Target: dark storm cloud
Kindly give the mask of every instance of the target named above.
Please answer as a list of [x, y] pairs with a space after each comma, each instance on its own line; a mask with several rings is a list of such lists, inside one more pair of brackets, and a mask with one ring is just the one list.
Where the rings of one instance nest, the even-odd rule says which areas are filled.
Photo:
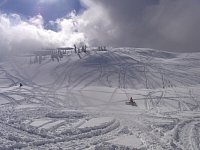
[[[119, 46], [147, 47], [166, 50], [173, 51], [200, 51], [200, 41], [199, 43], [200, 35], [200, 0], [95, 0], [83, 0], [83, 2], [89, 6], [89, 9], [94, 9], [91, 7], [98, 7], [89, 13], [85, 16], [99, 15], [99, 11], [103, 11], [102, 16], [98, 19], [101, 21], [94, 20], [96, 21], [91, 20], [86, 29], [93, 31], [85, 31], [91, 43], [97, 44], [98, 43], [105, 43], [106, 45]], [[94, 26], [96, 26], [99, 32], [95, 32]], [[105, 17], [104, 19], [100, 18]]]

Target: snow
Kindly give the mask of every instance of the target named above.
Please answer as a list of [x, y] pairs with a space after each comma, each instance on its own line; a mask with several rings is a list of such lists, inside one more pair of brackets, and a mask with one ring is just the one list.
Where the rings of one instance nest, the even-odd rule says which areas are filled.
[[101, 118], [93, 118], [89, 120], [80, 126], [79, 129], [89, 128], [93, 127], [97, 127], [102, 125], [107, 124], [113, 121], [113, 118], [109, 117], [103, 117]]
[[65, 122], [65, 120], [60, 120], [50, 123], [47, 124], [41, 127], [41, 128], [48, 129], [49, 129], [55, 126]]
[[42, 125], [47, 123], [51, 121], [50, 119], [46, 118], [39, 118], [41, 119], [37, 119], [33, 121], [30, 125], [36, 127], [42, 126]]
[[17, 105], [16, 108], [17, 109], [32, 108], [37, 107], [43, 107], [41, 105], [31, 104], [24, 104], [22, 105]]
[[4, 104], [9, 103], [9, 101], [5, 99], [0, 97], [0, 105]]
[[123, 146], [133, 148], [138, 148], [138, 149], [144, 146], [143, 145], [143, 144], [141, 140], [134, 135], [128, 135], [124, 136], [121, 136], [107, 142], [108, 143], [110, 144]]
[[[95, 50], [91, 48], [87, 54], [80, 53], [81, 60], [75, 53], [71, 52], [67, 55], [59, 62], [52, 62], [49, 55], [39, 64], [29, 64], [29, 57], [14, 57], [8, 58], [5, 62], [0, 64], [0, 149], [20, 149], [24, 150], [31, 149], [85, 149], [92, 150], [131, 149], [166, 150], [177, 149], [188, 150], [199, 149], [200, 135], [200, 53], [186, 53], [182, 54], [166, 52], [158, 50], [139, 48], [111, 48], [107, 51], [101, 52]], [[126, 104], [132, 96], [137, 104], [137, 108]], [[24, 85], [19, 89], [19, 83]]]

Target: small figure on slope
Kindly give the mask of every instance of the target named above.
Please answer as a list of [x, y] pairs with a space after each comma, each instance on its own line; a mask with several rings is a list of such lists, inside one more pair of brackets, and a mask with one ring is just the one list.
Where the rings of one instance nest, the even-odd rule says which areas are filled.
[[23, 86], [21, 82], [19, 85], [20, 88]]
[[129, 103], [133, 106], [137, 106], [136, 102], [134, 101], [132, 97], [131, 96], [130, 101]]

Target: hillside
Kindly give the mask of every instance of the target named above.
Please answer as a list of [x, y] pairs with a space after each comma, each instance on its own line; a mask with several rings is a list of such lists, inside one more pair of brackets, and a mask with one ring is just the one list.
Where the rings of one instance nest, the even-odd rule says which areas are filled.
[[[42, 64], [30, 63], [32, 58], [23, 56], [13, 56], [8, 58], [0, 63], [0, 149], [10, 149], [14, 148], [27, 149], [93, 149], [97, 150], [104, 149], [155, 149], [159, 150], [164, 149], [181, 149], [185, 150], [194, 149], [200, 149], [199, 145], [200, 123], [199, 115], [200, 105], [200, 53], [174, 53], [157, 50], [140, 48], [110, 48], [106, 51], [97, 51], [91, 48], [87, 53], [81, 53], [79, 56], [73, 52], [69, 52], [65, 54], [61, 61], [51, 61], [50, 55], [43, 57]], [[132, 96], [138, 106], [136, 107], [125, 104]], [[20, 88], [19, 83], [24, 85]]]

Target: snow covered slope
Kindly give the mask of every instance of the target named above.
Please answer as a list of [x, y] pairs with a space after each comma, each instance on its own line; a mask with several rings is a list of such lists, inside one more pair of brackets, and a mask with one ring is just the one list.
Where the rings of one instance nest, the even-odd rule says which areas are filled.
[[[54, 62], [50, 60], [50, 57], [46, 56], [41, 64], [29, 64], [31, 58], [23, 57], [11, 57], [6, 61], [0, 63], [0, 149], [87, 149], [165, 149], [200, 149], [200, 100], [200, 53], [185, 53], [179, 54], [150, 49], [134, 48], [116, 48], [105, 51], [95, 51], [92, 49], [86, 53], [81, 53], [79, 56], [72, 52], [67, 53], [60, 62]], [[138, 106], [139, 107], [135, 107], [125, 104], [132, 95]], [[20, 88], [19, 83], [24, 85]]]

